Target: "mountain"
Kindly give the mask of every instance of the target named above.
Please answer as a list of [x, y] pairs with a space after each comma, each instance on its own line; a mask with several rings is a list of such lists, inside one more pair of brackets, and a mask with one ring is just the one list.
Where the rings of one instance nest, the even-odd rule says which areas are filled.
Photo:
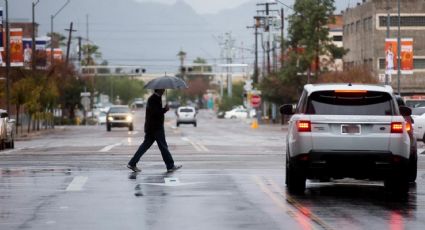
[[[226, 10], [217, 14], [207, 15], [199, 15], [183, 0], [179, 0], [171, 5], [149, 2], [142, 3], [131, 0], [72, 0], [54, 19], [54, 31], [68, 36], [65, 30], [72, 21], [76, 30], [73, 36], [88, 37], [91, 42], [99, 46], [105, 60], [112, 64], [127, 65], [131, 64], [142, 65], [149, 72], [177, 71], [179, 63], [176, 55], [182, 48], [187, 54], [187, 63], [191, 63], [197, 56], [207, 59], [209, 63], [219, 62], [220, 54], [220, 35], [231, 31], [237, 47], [243, 46], [251, 48], [254, 41], [253, 31], [245, 28], [253, 23], [253, 17], [256, 13], [256, 0], [252, 1], [234, 9]], [[39, 35], [42, 36], [50, 32], [50, 16], [58, 11], [67, 0], [41, 0], [36, 7], [36, 22], [40, 24]], [[9, 1], [10, 19], [26, 19], [30, 22], [31, 14], [31, 0], [20, 0], [18, 1]], [[238, 49], [236, 55], [240, 56], [243, 49]], [[76, 50], [76, 40], [73, 40], [73, 50]], [[245, 53], [245, 57], [253, 55]]]

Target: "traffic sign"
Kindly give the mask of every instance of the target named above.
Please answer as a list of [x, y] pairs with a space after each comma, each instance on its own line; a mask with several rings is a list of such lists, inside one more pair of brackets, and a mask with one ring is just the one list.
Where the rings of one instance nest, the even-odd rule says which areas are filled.
[[259, 95], [255, 95], [255, 94], [251, 96], [251, 106], [255, 108], [258, 108], [260, 106], [261, 102], [261, 96]]

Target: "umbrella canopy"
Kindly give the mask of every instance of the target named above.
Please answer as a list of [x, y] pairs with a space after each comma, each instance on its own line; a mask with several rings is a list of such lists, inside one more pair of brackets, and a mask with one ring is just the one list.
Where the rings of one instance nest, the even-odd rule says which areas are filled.
[[164, 76], [152, 80], [147, 83], [144, 87], [144, 88], [149, 89], [183, 89], [188, 88], [187, 84], [181, 79], [174, 76]]

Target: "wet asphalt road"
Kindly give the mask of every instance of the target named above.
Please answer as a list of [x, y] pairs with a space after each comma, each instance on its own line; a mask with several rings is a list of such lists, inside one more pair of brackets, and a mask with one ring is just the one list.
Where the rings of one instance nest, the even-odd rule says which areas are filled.
[[251, 129], [248, 121], [223, 120], [217, 119], [208, 111], [200, 111], [197, 128], [187, 124], [176, 128], [173, 113], [168, 114], [166, 129], [167, 140], [176, 163], [184, 165], [182, 170], [167, 174], [158, 149], [155, 145], [145, 155], [139, 165], [143, 169], [142, 173], [133, 173], [124, 167], [142, 141], [143, 111], [137, 113], [135, 132], [129, 132], [125, 129], [117, 128], [108, 133], [104, 126], [88, 127], [57, 127], [54, 133], [15, 143], [16, 149], [0, 152], [0, 229], [94, 229], [259, 229], [423, 229], [425, 225], [425, 155], [419, 155], [419, 169], [417, 183], [411, 186], [407, 200], [394, 200], [385, 194], [382, 182], [343, 180], [326, 183], [308, 181], [306, 194], [302, 196], [292, 196], [287, 193], [284, 182], [284, 140], [285, 130], [278, 126], [260, 125], [259, 129]]

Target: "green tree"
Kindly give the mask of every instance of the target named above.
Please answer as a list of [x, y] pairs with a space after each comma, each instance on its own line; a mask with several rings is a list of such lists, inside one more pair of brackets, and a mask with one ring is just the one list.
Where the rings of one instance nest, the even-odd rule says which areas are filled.
[[[329, 36], [329, 30], [326, 25], [335, 21], [333, 16], [335, 9], [334, 0], [296, 0], [294, 6], [294, 13], [289, 16], [289, 23], [288, 34], [289, 44], [291, 48], [297, 55], [292, 57], [297, 59], [297, 65], [299, 68], [299, 73], [303, 73], [307, 71], [311, 72], [312, 63], [316, 63], [317, 66], [319, 62], [319, 56], [323, 54], [329, 54], [329, 47], [336, 48], [331, 45], [331, 39]], [[316, 77], [320, 69], [316, 67]], [[303, 50], [299, 52], [301, 48]]]
[[227, 95], [227, 91], [225, 92], [224, 93], [223, 97], [219, 103], [219, 107], [218, 105], [220, 111], [226, 111], [232, 109], [233, 106], [242, 105], [243, 103], [243, 94], [244, 90], [243, 87], [244, 83], [240, 82], [238, 83], [233, 84], [233, 93], [232, 97], [228, 97]]
[[96, 90], [100, 93], [110, 95], [112, 103], [118, 95], [123, 104], [127, 104], [131, 102], [135, 98], [141, 98], [147, 92], [144, 88], [144, 82], [139, 80], [133, 79], [129, 77], [109, 77], [105, 78], [100, 78], [96, 82]]
[[48, 46], [49, 49], [53, 44], [53, 48], [57, 48], [61, 47], [66, 46], [66, 37], [63, 35], [59, 33], [53, 32], [53, 35], [52, 33], [48, 33], [47, 36], [51, 38], [52, 44], [51, 42]]
[[98, 58], [99, 60], [102, 56], [98, 46], [97, 45], [87, 44], [86, 44], [81, 47], [83, 57], [81, 63], [81, 65], [85, 66], [88, 65], [96, 65]]

